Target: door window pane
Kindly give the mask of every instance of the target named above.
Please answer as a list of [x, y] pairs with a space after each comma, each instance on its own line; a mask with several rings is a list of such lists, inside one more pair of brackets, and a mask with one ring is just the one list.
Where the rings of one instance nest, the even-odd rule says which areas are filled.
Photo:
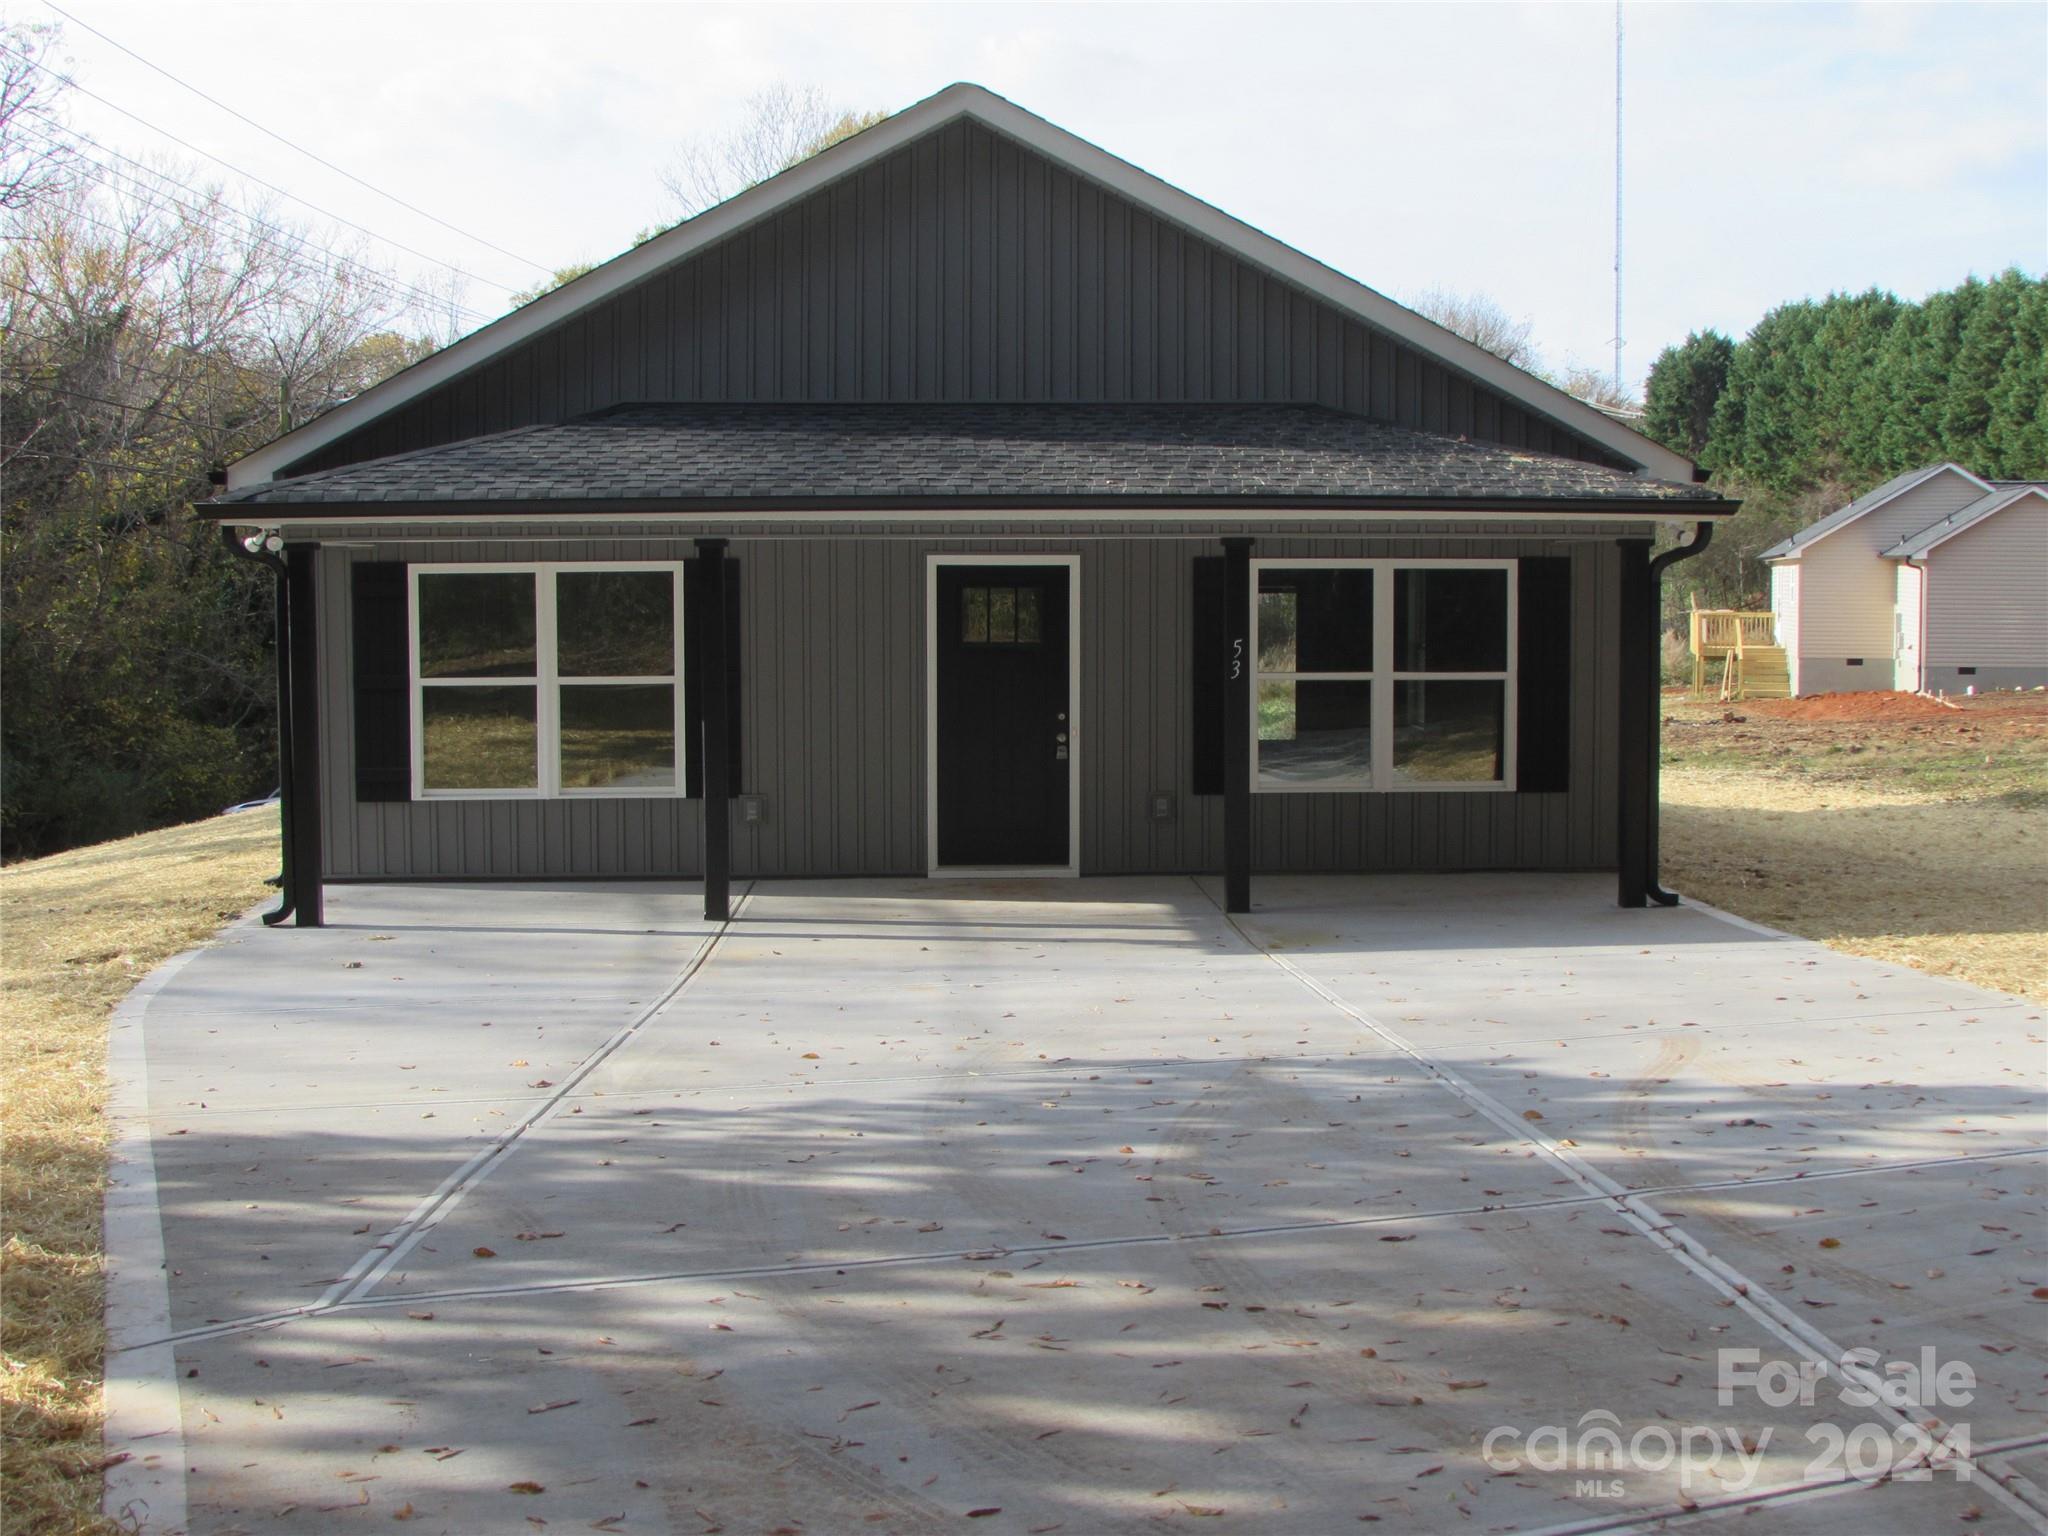
[[961, 597], [962, 639], [964, 643], [1016, 645], [1041, 643], [1044, 630], [1040, 589], [1033, 587], [976, 587], [963, 588]]
[[1404, 681], [1395, 683], [1393, 765], [1395, 778], [1403, 782], [1488, 783], [1502, 780], [1505, 685], [1502, 681]]
[[1278, 672], [1327, 672], [1366, 671], [1372, 668], [1373, 572], [1353, 567], [1262, 568], [1259, 573], [1258, 620], [1259, 670]]
[[424, 787], [431, 790], [486, 789], [533, 789], [538, 787], [536, 687], [530, 686], [450, 686], [422, 689]]
[[561, 784], [564, 789], [674, 788], [676, 781], [676, 748], [673, 685], [583, 685], [563, 685], [560, 695], [560, 742]]
[[535, 574], [528, 572], [420, 574], [418, 585], [420, 671], [422, 677], [536, 676]]
[[673, 676], [675, 647], [674, 580], [670, 572], [589, 571], [560, 573], [557, 578], [557, 657], [560, 676]]
[[1477, 569], [1411, 568], [1395, 570], [1395, 670], [1451, 672], [1502, 671], [1507, 667], [1507, 571], [1499, 568]]
[[1041, 639], [1040, 591], [1035, 587], [1017, 588], [1016, 609], [1016, 631], [1018, 644], [1037, 644]]
[[1367, 783], [1371, 777], [1370, 703], [1372, 685], [1367, 681], [1264, 680], [1258, 686], [1258, 771], [1261, 782], [1272, 784], [1307, 784], [1336, 781]]

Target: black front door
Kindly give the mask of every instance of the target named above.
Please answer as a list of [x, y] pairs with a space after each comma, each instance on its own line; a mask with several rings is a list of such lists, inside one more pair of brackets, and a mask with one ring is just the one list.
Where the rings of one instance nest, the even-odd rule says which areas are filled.
[[1063, 565], [942, 565], [937, 568], [936, 665], [937, 862], [943, 866], [1068, 866], [1069, 860], [1070, 767], [1073, 738], [1069, 684], [1069, 568]]

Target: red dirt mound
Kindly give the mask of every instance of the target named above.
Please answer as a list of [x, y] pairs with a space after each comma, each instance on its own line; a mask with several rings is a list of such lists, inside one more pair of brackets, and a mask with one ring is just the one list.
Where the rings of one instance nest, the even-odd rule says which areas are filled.
[[1753, 714], [1787, 719], [1821, 721], [1896, 721], [1949, 717], [1957, 713], [1949, 706], [1917, 693], [1872, 691], [1822, 694], [1791, 699], [1745, 700], [1735, 707]]

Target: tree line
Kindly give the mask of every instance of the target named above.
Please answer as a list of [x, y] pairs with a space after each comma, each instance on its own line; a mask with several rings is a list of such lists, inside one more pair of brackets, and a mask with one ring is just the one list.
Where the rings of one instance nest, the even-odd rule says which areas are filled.
[[1773, 308], [1739, 342], [1709, 328], [1660, 353], [1647, 378], [1642, 430], [1711, 471], [1710, 484], [1745, 502], [1739, 515], [1717, 531], [1708, 552], [1678, 568], [1667, 603], [1681, 609], [1695, 592], [1704, 606], [1767, 607], [1769, 572], [1758, 557], [1763, 549], [1896, 474], [1948, 460], [1986, 479], [2048, 479], [2048, 281], [2010, 268], [1987, 280], [1975, 278], [1914, 303], [1879, 289], [1796, 301]]

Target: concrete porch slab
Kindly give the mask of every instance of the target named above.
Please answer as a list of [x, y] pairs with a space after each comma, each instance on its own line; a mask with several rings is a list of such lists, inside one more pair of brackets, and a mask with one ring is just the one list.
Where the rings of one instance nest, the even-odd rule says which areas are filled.
[[[1485, 876], [1259, 882], [1260, 911], [1233, 924], [1196, 881], [816, 882], [756, 886], [721, 936], [692, 921], [684, 887], [341, 887], [330, 896], [343, 927], [300, 935], [244, 927], [170, 978], [145, 1012], [193, 1531], [290, 1531], [400, 1515], [451, 1531], [570, 1521], [622, 1530], [937, 1528], [983, 1508], [989, 1529], [1137, 1530], [1185, 1520], [1218, 1531], [1702, 1529], [2048, 1529], [2011, 1458], [2048, 1443], [2037, 1113], [2045, 1076], [2037, 1008], [1753, 932], [1698, 911], [1617, 912], [1606, 881]], [[1720, 1349], [1791, 1363], [1852, 1345], [1907, 1360], [1924, 1344], [1974, 1370], [1971, 1400], [1940, 1415], [2003, 1447], [1957, 1478], [1836, 1492], [1826, 1425], [1911, 1447], [1913, 1430], [1816, 1382], [1811, 1402], [1716, 1392]], [[1487, 1435], [1580, 1434], [1602, 1413], [1622, 1430], [1725, 1430], [1718, 1465], [1597, 1467], [1489, 1466]]]

